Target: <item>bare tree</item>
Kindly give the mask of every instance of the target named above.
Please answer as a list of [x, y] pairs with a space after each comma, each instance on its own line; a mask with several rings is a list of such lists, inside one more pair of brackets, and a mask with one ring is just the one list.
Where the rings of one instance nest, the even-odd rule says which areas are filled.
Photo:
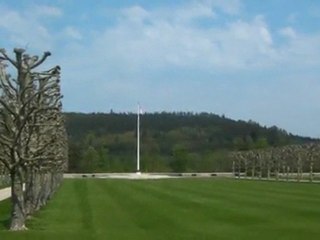
[[[51, 175], [62, 168], [55, 168], [52, 166], [62, 165], [66, 160], [66, 156], [56, 155], [60, 148], [64, 147], [59, 143], [66, 140], [60, 140], [61, 135], [56, 134], [64, 128], [61, 118], [61, 96], [59, 84], [60, 69], [59, 65], [45, 72], [35, 72], [34, 69], [43, 63], [50, 54], [49, 52], [45, 52], [41, 58], [34, 56], [30, 57], [23, 49], [14, 49], [15, 59], [9, 57], [4, 49], [0, 49], [0, 129], [1, 133], [0, 138], [0, 147], [3, 153], [0, 157], [0, 160], [8, 170], [11, 176], [12, 200], [11, 230], [21, 230], [26, 229], [25, 222], [27, 215], [33, 212], [33, 203], [37, 192], [41, 193], [41, 189], [51, 180], [46, 176], [42, 185], [38, 174], [44, 169]], [[7, 64], [12, 65], [16, 71], [17, 77], [13, 78], [6, 73]], [[23, 190], [23, 183], [26, 182], [26, 190], [24, 194]]]
[[303, 173], [306, 171], [309, 171], [309, 179], [312, 183], [313, 179], [314, 164], [319, 163], [320, 157], [320, 145], [317, 141], [313, 143], [290, 145], [282, 147], [276, 147], [270, 148], [236, 152], [233, 155], [237, 161], [240, 161], [244, 163], [245, 175], [247, 175], [247, 165], [251, 165], [251, 178], [254, 179], [257, 171], [259, 179], [265, 176], [270, 180], [273, 171], [276, 180], [278, 180], [284, 176], [287, 181], [295, 177], [299, 183], [304, 177]]

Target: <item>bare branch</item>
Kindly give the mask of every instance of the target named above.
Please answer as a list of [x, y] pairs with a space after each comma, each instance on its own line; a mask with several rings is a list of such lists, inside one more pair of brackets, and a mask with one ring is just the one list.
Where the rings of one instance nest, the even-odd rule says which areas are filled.
[[51, 53], [49, 52], [44, 52], [44, 53], [41, 59], [36, 62], [36, 63], [31, 66], [30, 65], [30, 69], [34, 69], [35, 68], [44, 62], [49, 55], [50, 57]]

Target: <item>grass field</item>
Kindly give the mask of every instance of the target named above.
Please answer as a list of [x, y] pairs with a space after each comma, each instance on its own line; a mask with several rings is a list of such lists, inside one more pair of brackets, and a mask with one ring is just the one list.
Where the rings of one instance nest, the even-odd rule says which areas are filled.
[[65, 180], [63, 185], [53, 200], [27, 224], [30, 230], [26, 232], [13, 233], [5, 230], [5, 226], [8, 222], [9, 210], [9, 201], [0, 202], [0, 239], [31, 239], [69, 239], [73, 240], [86, 239], [109, 239], [114, 240], [123, 239], [127, 240], [144, 239], [193, 239], [197, 240], [208, 239], [279, 239], [283, 240], [308, 239], [320, 239], [320, 185], [314, 184], [308, 184], [265, 182], [237, 180], [231, 180], [211, 178], [212, 179], [178, 179], [156, 180], [114, 180], [92, 179]]

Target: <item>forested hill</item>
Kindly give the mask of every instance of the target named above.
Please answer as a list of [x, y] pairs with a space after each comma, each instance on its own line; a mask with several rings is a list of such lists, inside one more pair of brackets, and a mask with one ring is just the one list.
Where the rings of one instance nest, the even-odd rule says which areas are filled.
[[[213, 114], [205, 113], [196, 114], [183, 112], [173, 113], [161, 112], [163, 113], [148, 113], [141, 115], [141, 162], [143, 171], [223, 171], [230, 170], [231, 164], [226, 152], [233, 150], [243, 150], [309, 142], [314, 139], [296, 136], [276, 127], [263, 127], [252, 121], [237, 121]], [[67, 130], [69, 137], [69, 148], [70, 156], [69, 171], [84, 172], [82, 171], [95, 172], [134, 171], [136, 158], [136, 114], [130, 113], [93, 113], [89, 114], [79, 113], [65, 113]]]

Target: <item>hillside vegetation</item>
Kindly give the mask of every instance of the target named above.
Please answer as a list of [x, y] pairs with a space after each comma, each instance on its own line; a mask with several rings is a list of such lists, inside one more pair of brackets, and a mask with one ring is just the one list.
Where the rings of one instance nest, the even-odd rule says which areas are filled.
[[[181, 112], [173, 113], [161, 112], [163, 113], [146, 113], [141, 116], [141, 170], [148, 172], [163, 172], [202, 171], [206, 172], [217, 171], [230, 171], [232, 165], [227, 153], [236, 150], [245, 150], [304, 143], [313, 141], [313, 139], [296, 136], [274, 126], [269, 128], [264, 127], [253, 121], [236, 121], [225, 117], [207, 113], [198, 114]], [[130, 113], [112, 113], [65, 113], [66, 119], [66, 126], [69, 137], [69, 172], [130, 172], [135, 171], [136, 159], [136, 114]]]

